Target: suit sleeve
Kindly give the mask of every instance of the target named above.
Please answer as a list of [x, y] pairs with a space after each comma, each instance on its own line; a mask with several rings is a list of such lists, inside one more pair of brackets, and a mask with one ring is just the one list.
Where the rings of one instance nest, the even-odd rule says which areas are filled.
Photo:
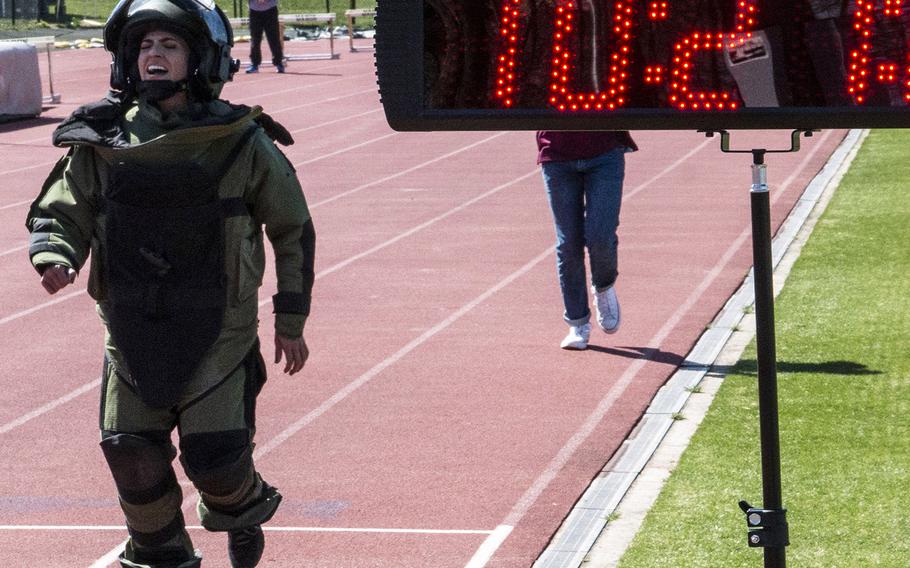
[[278, 334], [291, 338], [300, 337], [309, 314], [314, 280], [315, 231], [305, 198], [293, 167], [277, 147], [260, 132], [254, 140], [256, 147], [253, 164], [255, 193], [253, 212], [256, 222], [264, 226], [266, 234], [274, 250], [278, 292], [272, 298], [275, 315], [275, 329]]
[[75, 148], [59, 160], [44, 183], [40, 194], [31, 206], [25, 223], [30, 235], [28, 252], [33, 265], [40, 273], [46, 265], [58, 264], [80, 270], [88, 258], [96, 213], [95, 202], [89, 198], [90, 188], [96, 179], [94, 152], [88, 148]]

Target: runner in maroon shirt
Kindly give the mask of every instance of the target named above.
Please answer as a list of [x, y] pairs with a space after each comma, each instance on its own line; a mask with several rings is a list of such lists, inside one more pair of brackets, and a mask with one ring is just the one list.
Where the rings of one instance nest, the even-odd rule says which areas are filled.
[[565, 309], [563, 317], [571, 329], [561, 343], [561, 348], [581, 350], [587, 347], [591, 328], [586, 269], [584, 260], [587, 247], [591, 271], [591, 287], [594, 298], [598, 324], [608, 335], [618, 331], [620, 323], [620, 309], [614, 286], [618, 276], [617, 259], [619, 217], [623, 185], [625, 153], [638, 149], [629, 133], [608, 131], [580, 132], [542, 131], [537, 133], [538, 161], [542, 167], [544, 181], [553, 215], [557, 239], [556, 250], [558, 275]]

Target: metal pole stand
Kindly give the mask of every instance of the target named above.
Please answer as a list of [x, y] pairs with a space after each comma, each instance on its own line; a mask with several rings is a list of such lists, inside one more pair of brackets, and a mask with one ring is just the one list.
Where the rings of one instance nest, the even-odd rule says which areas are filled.
[[[725, 153], [751, 153], [753, 157], [752, 172], [751, 201], [756, 330], [763, 496], [764, 508], [754, 508], [745, 501], [740, 501], [739, 506], [747, 516], [748, 546], [764, 548], [764, 568], [786, 568], [786, 548], [789, 544], [788, 525], [786, 519], [786, 509], [782, 508], [780, 455], [774, 314], [773, 271], [769, 191], [764, 157], [766, 153], [792, 153], [800, 150], [800, 135], [812, 136], [813, 130], [792, 130], [790, 148], [781, 150], [754, 149], [748, 150], [730, 150], [730, 133], [721, 129], [721, 150]], [[705, 131], [708, 137], [713, 137], [716, 131]]]

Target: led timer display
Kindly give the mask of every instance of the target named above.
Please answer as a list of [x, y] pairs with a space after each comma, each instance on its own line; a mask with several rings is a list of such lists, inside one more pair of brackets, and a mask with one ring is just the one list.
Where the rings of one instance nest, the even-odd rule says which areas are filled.
[[[560, 110], [615, 110], [624, 106], [630, 95], [635, 28], [637, 12], [644, 7], [643, 18], [653, 23], [667, 20], [671, 2], [649, 2], [647, 7], [637, 6], [633, 0], [616, 0], [607, 4], [613, 11], [600, 10], [590, 1], [586, 12], [581, 10], [577, 0], [556, 4], [553, 32], [549, 104]], [[667, 86], [670, 104], [678, 109], [735, 110], [739, 103], [726, 91], [700, 90], [691, 83], [696, 74], [695, 65], [701, 52], [728, 50], [735, 54], [756, 55], [752, 30], [755, 24], [755, 2], [740, 0], [736, 3], [735, 33], [693, 32], [682, 37], [673, 45], [671, 61], [644, 66], [643, 83], [652, 87]], [[519, 69], [516, 64], [520, 53], [521, 0], [507, 0], [503, 4], [501, 34], [495, 94], [505, 108], [512, 107], [519, 90], [516, 80]], [[599, 19], [607, 19], [601, 35], [590, 35], [586, 38], [591, 45], [589, 79], [592, 89], [586, 92], [577, 92], [569, 78], [576, 72], [577, 50], [583, 51], [586, 44], [574, 41], [581, 32], [580, 26], [594, 27], [585, 20], [595, 22]], [[606, 51], [601, 59], [597, 55], [598, 46]]]
[[[841, 126], [910, 126], [910, 0], [526, 0], [379, 0], [377, 51], [381, 92], [384, 76], [381, 64], [393, 54], [389, 12], [410, 10], [419, 21], [413, 26], [403, 21], [395, 28], [418, 31], [420, 42], [416, 55], [404, 56], [396, 73], [408, 72], [416, 86], [409, 99], [423, 119], [455, 120], [467, 129], [515, 125], [515, 129], [608, 127], [625, 128], [811, 128]], [[386, 89], [383, 98], [394, 104], [395, 94]]]

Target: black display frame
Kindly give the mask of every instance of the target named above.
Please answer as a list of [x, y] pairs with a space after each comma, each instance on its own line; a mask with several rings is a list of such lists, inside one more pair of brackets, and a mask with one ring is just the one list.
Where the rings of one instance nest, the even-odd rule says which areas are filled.
[[742, 108], [735, 111], [715, 112], [666, 109], [623, 109], [616, 111], [580, 111], [566, 113], [551, 109], [428, 109], [424, 103], [423, 34], [423, 0], [377, 0], [375, 58], [380, 97], [389, 126], [398, 131], [490, 131], [513, 130], [699, 130], [703, 131], [773, 129], [802, 130], [863, 128], [910, 128], [910, 107], [788, 107]]

